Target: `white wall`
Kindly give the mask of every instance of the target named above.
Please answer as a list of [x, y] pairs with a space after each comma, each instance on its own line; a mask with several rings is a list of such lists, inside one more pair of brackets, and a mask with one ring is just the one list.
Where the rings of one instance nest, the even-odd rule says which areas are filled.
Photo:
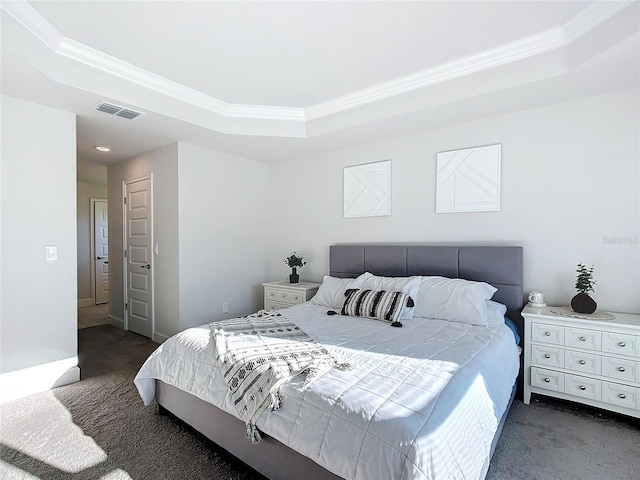
[[[286, 278], [288, 271], [282, 260], [292, 249], [301, 252], [309, 262], [301, 271], [304, 279], [318, 280], [328, 272], [328, 248], [330, 244], [344, 242], [461, 242], [481, 244], [523, 245], [525, 291], [538, 290], [545, 292], [547, 302], [566, 305], [574, 294], [575, 270], [577, 262], [595, 265], [596, 290], [594, 297], [602, 309], [640, 314], [640, 262], [638, 238], [640, 233], [639, 140], [638, 88], [427, 131], [417, 134], [274, 164], [270, 189], [270, 225], [278, 227], [271, 232], [270, 279]], [[501, 212], [444, 214], [435, 214], [436, 153], [442, 151], [494, 143], [502, 143], [502, 205]], [[392, 159], [392, 215], [388, 217], [343, 219], [343, 167], [386, 159]]]
[[[75, 116], [69, 113], [2, 95], [2, 148], [1, 272], [0, 371], [2, 397], [15, 396], [78, 380], [77, 345], [76, 157]], [[57, 245], [58, 261], [45, 261], [45, 245]]]
[[[260, 162], [202, 148], [180, 142], [179, 147], [179, 215], [180, 249], [180, 328], [182, 329], [212, 321], [251, 313], [262, 307], [262, 283], [268, 279], [268, 254], [271, 236], [266, 226], [272, 225], [268, 203], [270, 172], [269, 166]], [[222, 302], [229, 302], [229, 313], [222, 313]]]
[[92, 259], [90, 254], [91, 244], [91, 209], [90, 200], [94, 198], [107, 199], [107, 184], [101, 184], [82, 182], [77, 182], [77, 263], [77, 290], [78, 302], [80, 306], [92, 305], [91, 278], [91, 265]]
[[137, 178], [153, 173], [153, 238], [158, 247], [159, 254], [154, 257], [155, 330], [162, 340], [179, 330], [178, 267], [178, 155], [177, 144], [172, 144], [157, 150], [152, 151], [130, 160], [108, 166], [109, 230], [109, 262], [110, 314], [113, 319], [122, 321], [124, 317], [123, 262], [123, 196], [122, 185], [123, 181]]

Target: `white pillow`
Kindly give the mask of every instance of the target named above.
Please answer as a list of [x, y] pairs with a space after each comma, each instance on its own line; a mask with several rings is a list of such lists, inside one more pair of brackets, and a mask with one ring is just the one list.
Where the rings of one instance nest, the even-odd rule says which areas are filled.
[[505, 318], [507, 307], [501, 303], [495, 302], [491, 300], [486, 300], [487, 312], [487, 321], [488, 325], [500, 325], [505, 323]]
[[[420, 286], [422, 280], [422, 276], [400, 277], [384, 277], [372, 275], [368, 272], [362, 275], [369, 275], [364, 278], [364, 283], [359, 287], [350, 286], [349, 288], [353, 288], [368, 289], [378, 291], [384, 290], [390, 292], [400, 292], [405, 293], [416, 303]], [[403, 319], [409, 319], [414, 317], [415, 307], [410, 307], [405, 305], [401, 317]]]
[[365, 273], [355, 279], [351, 278], [340, 278], [328, 276], [324, 276], [323, 281], [316, 294], [310, 301], [312, 304], [324, 306], [335, 309], [341, 309], [345, 300], [345, 292], [347, 288], [359, 288], [371, 274]]
[[498, 289], [484, 282], [477, 282], [433, 276], [435, 277], [423, 277], [419, 288], [418, 297], [416, 302], [415, 315], [419, 317], [441, 319], [477, 325], [487, 326], [487, 307], [486, 300], [490, 299]]

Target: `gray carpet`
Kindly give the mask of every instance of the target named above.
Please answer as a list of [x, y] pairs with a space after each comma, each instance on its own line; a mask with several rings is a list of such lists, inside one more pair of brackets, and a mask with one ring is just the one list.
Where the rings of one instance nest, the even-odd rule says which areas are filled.
[[[83, 378], [81, 382], [0, 405], [0, 479], [105, 479], [257, 479], [261, 477], [175, 419], [157, 415], [154, 407], [143, 407], [132, 382], [137, 369], [156, 346], [148, 340], [107, 324], [79, 330], [80, 365]], [[528, 406], [516, 401], [508, 418], [487, 478], [491, 480], [532, 479], [640, 479], [640, 421], [562, 402], [542, 399]]]

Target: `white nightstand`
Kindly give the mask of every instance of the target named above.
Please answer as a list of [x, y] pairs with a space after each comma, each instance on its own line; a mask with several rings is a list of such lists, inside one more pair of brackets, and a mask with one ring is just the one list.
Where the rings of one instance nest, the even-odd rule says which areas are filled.
[[565, 399], [640, 418], [640, 315], [616, 313], [613, 320], [597, 320], [576, 318], [552, 313], [554, 307], [538, 308], [526, 307], [522, 313], [525, 321], [524, 346], [524, 403], [528, 404], [533, 393]]
[[320, 284], [311, 282], [301, 282], [296, 284], [292, 284], [285, 281], [274, 281], [261, 284], [264, 286], [264, 309], [269, 310], [276, 310], [289, 307], [298, 304], [303, 303], [311, 299], [317, 292]]

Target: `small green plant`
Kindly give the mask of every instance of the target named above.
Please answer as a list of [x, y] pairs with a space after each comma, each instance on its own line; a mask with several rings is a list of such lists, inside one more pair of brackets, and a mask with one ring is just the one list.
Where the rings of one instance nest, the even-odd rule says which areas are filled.
[[306, 263], [306, 262], [303, 257], [296, 252], [294, 251], [287, 257], [282, 261], [292, 268], [295, 267], [303, 267]]
[[581, 293], [587, 294], [594, 291], [593, 287], [596, 282], [593, 278], [594, 265], [589, 268], [587, 268], [584, 264], [580, 263], [577, 266], [577, 278], [575, 286], [577, 290]]

